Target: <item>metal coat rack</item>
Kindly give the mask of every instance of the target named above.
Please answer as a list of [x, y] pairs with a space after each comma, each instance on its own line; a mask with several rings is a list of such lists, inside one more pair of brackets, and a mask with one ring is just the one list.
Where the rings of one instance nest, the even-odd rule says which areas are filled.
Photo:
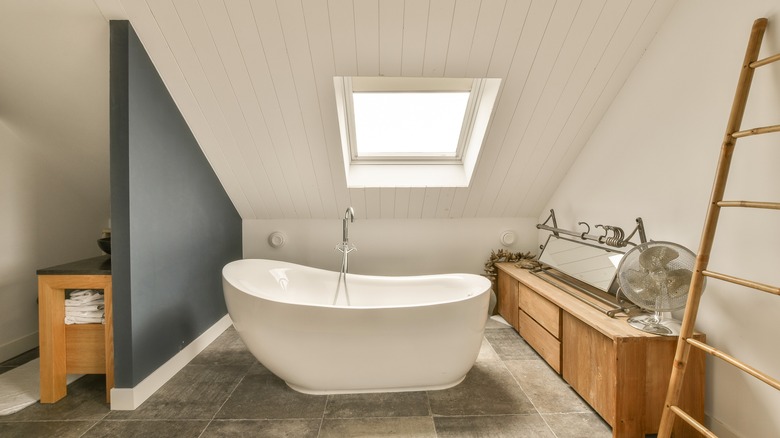
[[[623, 248], [629, 245], [635, 246], [639, 244], [631, 241], [637, 234], [640, 240], [640, 244], [646, 243], [647, 240], [643, 222], [641, 217], [636, 218], [637, 225], [632, 232], [627, 235], [622, 228], [610, 225], [595, 225], [596, 229], [603, 229], [603, 235], [590, 234], [591, 226], [585, 222], [578, 222], [578, 226], [586, 226], [585, 230], [581, 232], [567, 230], [558, 227], [555, 212], [551, 209], [550, 214], [544, 222], [536, 225], [537, 229], [550, 231], [558, 238], [561, 234], [578, 238], [583, 241], [594, 241], [602, 245], [615, 248]], [[531, 271], [536, 277], [555, 285], [546, 277], [548, 276], [587, 295], [590, 299], [564, 289], [567, 293], [611, 317], [615, 317], [619, 313], [627, 314], [638, 307], [626, 299], [621, 298], [619, 289], [614, 292], [614, 297], [607, 298], [585, 288], [557, 273], [549, 267], [542, 267]], [[585, 245], [600, 247], [597, 245], [585, 242], [580, 242]], [[594, 299], [605, 306], [593, 302]], [[544, 249], [544, 244], [539, 248]], [[577, 239], [566, 239], [573, 241]], [[552, 226], [547, 224], [551, 222]]]

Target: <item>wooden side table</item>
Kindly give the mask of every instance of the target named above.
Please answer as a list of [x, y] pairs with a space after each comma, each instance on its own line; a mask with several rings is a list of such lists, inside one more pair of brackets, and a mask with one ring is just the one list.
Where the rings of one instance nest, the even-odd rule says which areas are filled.
[[[67, 395], [66, 374], [106, 374], [106, 401], [110, 403], [110, 391], [114, 384], [114, 364], [112, 310], [112, 280], [109, 256], [103, 256], [38, 270], [39, 329], [40, 369], [40, 403], [55, 403]], [[102, 290], [104, 295], [105, 324], [82, 324], [66, 325], [64, 321], [65, 315], [65, 291], [74, 289], [93, 289]]]

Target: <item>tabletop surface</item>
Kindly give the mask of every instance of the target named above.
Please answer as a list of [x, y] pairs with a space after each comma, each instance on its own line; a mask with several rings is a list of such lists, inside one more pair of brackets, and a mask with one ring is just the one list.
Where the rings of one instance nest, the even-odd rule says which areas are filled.
[[50, 267], [37, 270], [37, 275], [111, 275], [111, 259], [109, 255], [104, 255]]

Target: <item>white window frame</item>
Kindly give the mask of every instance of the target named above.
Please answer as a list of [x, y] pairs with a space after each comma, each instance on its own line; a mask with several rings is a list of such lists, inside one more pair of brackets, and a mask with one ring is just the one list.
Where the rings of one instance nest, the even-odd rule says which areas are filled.
[[[500, 79], [490, 78], [425, 78], [359, 77], [339, 76], [334, 78], [336, 100], [348, 187], [468, 187], [484, 139], [500, 85]], [[469, 96], [456, 150], [454, 155], [430, 154], [398, 154], [359, 156], [357, 148], [352, 93], [361, 91], [426, 92], [455, 91], [469, 91]]]

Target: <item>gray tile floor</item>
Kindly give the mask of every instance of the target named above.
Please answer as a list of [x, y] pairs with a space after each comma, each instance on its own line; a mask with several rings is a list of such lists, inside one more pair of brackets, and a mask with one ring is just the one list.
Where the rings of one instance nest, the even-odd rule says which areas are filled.
[[[611, 430], [512, 329], [494, 321], [489, 321], [480, 355], [474, 367], [459, 386], [442, 391], [315, 396], [295, 392], [256, 361], [246, 349], [234, 329], [230, 328], [135, 411], [110, 411], [104, 402], [103, 375], [85, 376], [69, 386], [67, 398], [53, 405], [35, 404], [13, 415], [0, 417], [0, 436], [5, 437], [286, 437], [558, 437], [611, 437]], [[0, 364], [0, 373], [19, 363]]]

